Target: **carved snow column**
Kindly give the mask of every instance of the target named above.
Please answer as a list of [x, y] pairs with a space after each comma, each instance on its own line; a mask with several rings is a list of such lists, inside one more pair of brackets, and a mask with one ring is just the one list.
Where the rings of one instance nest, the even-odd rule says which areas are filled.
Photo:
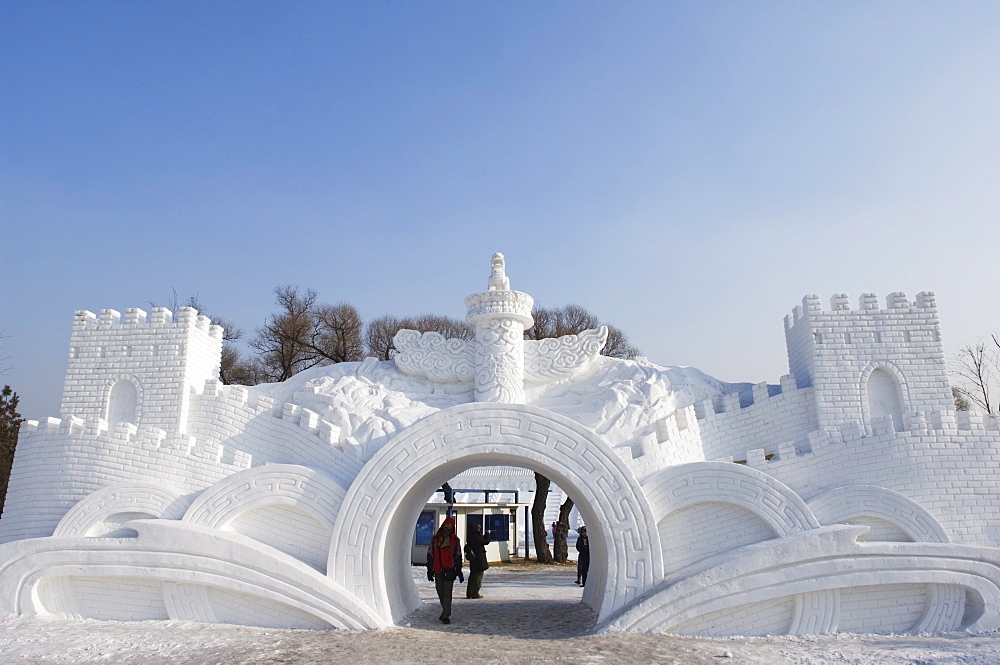
[[532, 310], [534, 299], [526, 293], [508, 290], [492, 290], [472, 294], [466, 298], [467, 322], [475, 328], [476, 339], [475, 352], [475, 400], [483, 402], [522, 403], [524, 378], [524, 330], [533, 326]]

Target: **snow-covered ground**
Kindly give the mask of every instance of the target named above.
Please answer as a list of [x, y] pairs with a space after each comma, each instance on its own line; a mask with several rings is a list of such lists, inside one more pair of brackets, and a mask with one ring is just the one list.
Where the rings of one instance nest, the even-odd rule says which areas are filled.
[[451, 625], [445, 626], [437, 620], [440, 609], [431, 584], [425, 581], [422, 568], [413, 569], [425, 606], [408, 617], [405, 626], [381, 631], [328, 631], [273, 630], [176, 622], [123, 623], [16, 617], [0, 618], [0, 661], [3, 665], [52, 664], [230, 665], [239, 663], [267, 665], [410, 664], [528, 664], [699, 664], [703, 663], [905, 665], [1000, 665], [1000, 635], [955, 634], [932, 636], [833, 635], [820, 637], [703, 639], [656, 635], [620, 634], [588, 635], [594, 620], [593, 611], [579, 603], [580, 593], [572, 566], [531, 569], [517, 565], [491, 568], [486, 574], [482, 600], [465, 600], [465, 585], [457, 585]]

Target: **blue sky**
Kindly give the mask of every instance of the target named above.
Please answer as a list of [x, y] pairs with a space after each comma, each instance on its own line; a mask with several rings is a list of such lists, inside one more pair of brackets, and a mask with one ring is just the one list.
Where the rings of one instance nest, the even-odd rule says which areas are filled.
[[623, 329], [653, 362], [694, 366], [727, 381], [776, 381], [787, 369], [781, 318], [808, 293], [846, 294], [936, 291], [948, 352], [1000, 327], [994, 282], [1000, 245], [994, 228], [1000, 202], [1000, 5], [995, 2], [710, 2], [372, 2], [31, 2], [0, 3], [0, 331], [0, 351], [13, 366], [3, 377], [21, 396], [24, 416], [57, 416], [73, 310], [142, 307], [196, 294], [205, 306], [250, 331], [270, 313], [277, 284], [314, 288], [328, 302], [353, 302], [365, 317], [435, 313], [464, 316], [463, 296], [486, 287], [490, 254], [504, 251], [513, 288], [529, 292], [544, 305], [581, 304]]

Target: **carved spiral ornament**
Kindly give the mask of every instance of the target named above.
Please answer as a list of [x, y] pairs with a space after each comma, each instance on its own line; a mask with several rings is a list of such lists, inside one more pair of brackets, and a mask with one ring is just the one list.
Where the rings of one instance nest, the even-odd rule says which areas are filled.
[[608, 329], [605, 325], [598, 329], [589, 329], [578, 334], [533, 341], [526, 341], [524, 348], [525, 379], [534, 382], [543, 382], [568, 378], [578, 373], [597, 358], [607, 342]]
[[460, 383], [471, 382], [475, 376], [474, 355], [473, 347], [468, 341], [460, 339], [448, 339], [436, 332], [421, 333], [416, 330], [399, 330], [393, 339], [397, 352], [394, 360], [398, 369], [406, 374], [424, 378], [439, 383]]

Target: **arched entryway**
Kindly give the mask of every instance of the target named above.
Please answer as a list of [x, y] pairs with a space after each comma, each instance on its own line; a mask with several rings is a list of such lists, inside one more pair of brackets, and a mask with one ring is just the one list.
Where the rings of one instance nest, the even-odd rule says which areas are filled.
[[897, 367], [890, 363], [884, 362], [869, 365], [862, 374], [861, 380], [863, 417], [869, 432], [874, 432], [874, 420], [881, 418], [891, 418], [894, 431], [904, 431], [904, 413], [909, 402], [907, 385], [903, 375]]
[[591, 533], [592, 555], [590, 578], [582, 600], [593, 607], [601, 621], [645, 593], [662, 579], [662, 554], [654, 519], [642, 489], [625, 464], [598, 435], [569, 419], [537, 407], [478, 403], [457, 406], [430, 416], [401, 432], [368, 461], [349, 489], [335, 524], [327, 572], [389, 625], [420, 605], [408, 563], [412, 529], [426, 498], [447, 479], [470, 467], [499, 465], [520, 466], [543, 473], [575, 498]]

